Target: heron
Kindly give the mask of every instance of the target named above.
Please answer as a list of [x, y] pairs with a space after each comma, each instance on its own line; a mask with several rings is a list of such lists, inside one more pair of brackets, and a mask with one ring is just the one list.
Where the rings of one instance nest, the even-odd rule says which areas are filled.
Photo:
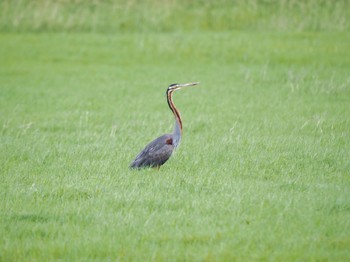
[[194, 83], [178, 84], [172, 84], [167, 88], [166, 93], [167, 101], [168, 105], [174, 116], [175, 120], [174, 130], [172, 134], [165, 134], [157, 138], [148, 144], [136, 157], [134, 161], [130, 164], [130, 168], [135, 169], [147, 168], [149, 167], [158, 168], [162, 165], [169, 159], [173, 152], [178, 146], [180, 142], [182, 134], [182, 121], [179, 110], [178, 110], [173, 102], [172, 97], [174, 92], [183, 88], [198, 85], [200, 82], [192, 82]]

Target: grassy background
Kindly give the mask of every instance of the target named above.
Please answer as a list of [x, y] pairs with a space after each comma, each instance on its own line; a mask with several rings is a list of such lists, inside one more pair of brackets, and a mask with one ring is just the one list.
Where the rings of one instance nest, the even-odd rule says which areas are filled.
[[[332, 5], [326, 1], [244, 1], [208, 3], [203, 1], [184, 2], [164, 1], [94, 2], [88, 5], [83, 1], [1, 1], [0, 66], [0, 169], [0, 261], [97, 260], [177, 260], [238, 261], [265, 260], [288, 261], [347, 261], [350, 257], [350, 163], [350, 121], [349, 116], [350, 82], [348, 1], [334, 1]], [[165, 101], [165, 90], [168, 83], [200, 81], [201, 86], [176, 93], [174, 99], [182, 114], [184, 123], [184, 137], [178, 151], [160, 170], [129, 171], [128, 165], [139, 151], [152, 139], [172, 130], [173, 120]]]

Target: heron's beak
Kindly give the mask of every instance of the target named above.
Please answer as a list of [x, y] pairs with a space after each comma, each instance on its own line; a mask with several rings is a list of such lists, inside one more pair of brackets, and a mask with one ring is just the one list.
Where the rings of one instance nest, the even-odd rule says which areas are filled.
[[179, 88], [185, 87], [197, 85], [200, 83], [198, 82], [195, 82], [191, 83], [179, 84], [178, 83], [177, 88], [181, 89]]

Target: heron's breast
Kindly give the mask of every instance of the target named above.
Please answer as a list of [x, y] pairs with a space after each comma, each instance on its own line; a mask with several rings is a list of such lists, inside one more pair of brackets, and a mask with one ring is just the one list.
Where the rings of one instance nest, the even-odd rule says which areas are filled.
[[165, 142], [167, 143], [165, 144], [172, 145], [173, 145], [173, 140], [170, 136], [170, 138], [167, 138]]

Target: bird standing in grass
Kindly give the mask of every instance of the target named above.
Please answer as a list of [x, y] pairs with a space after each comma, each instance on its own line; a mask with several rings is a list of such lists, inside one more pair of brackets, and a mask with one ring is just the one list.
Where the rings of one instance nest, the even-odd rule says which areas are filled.
[[166, 162], [170, 157], [175, 148], [179, 145], [182, 133], [182, 122], [179, 110], [175, 106], [172, 100], [172, 96], [174, 91], [179, 90], [184, 87], [194, 86], [200, 83], [198, 81], [193, 83], [179, 84], [172, 84], [168, 87], [166, 92], [168, 105], [170, 109], [173, 113], [175, 118], [175, 125], [174, 130], [172, 134], [166, 134], [159, 137], [148, 144], [136, 157], [134, 161], [130, 164], [130, 168], [139, 169], [139, 168], [156, 167], [158, 168]]

